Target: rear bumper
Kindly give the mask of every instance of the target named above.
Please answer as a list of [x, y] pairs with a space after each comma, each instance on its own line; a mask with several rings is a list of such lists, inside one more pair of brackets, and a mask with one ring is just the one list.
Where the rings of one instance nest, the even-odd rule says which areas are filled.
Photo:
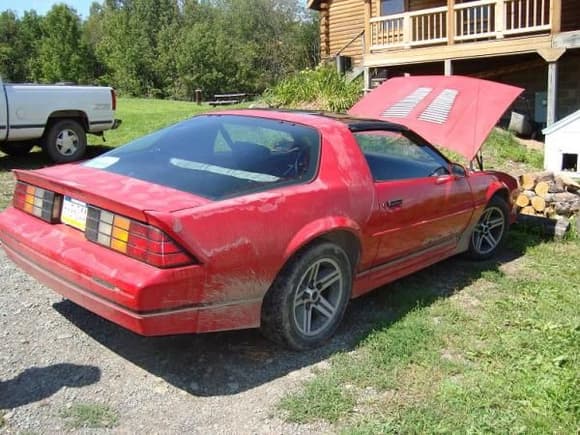
[[249, 300], [219, 303], [203, 301], [205, 276], [200, 266], [166, 270], [157, 269], [85, 241], [83, 237], [75, 237], [78, 232], [67, 227], [49, 225], [10, 207], [0, 215], [0, 239], [7, 254], [15, 263], [31, 275], [66, 298], [104, 318], [136, 333], [148, 336], [203, 332], [246, 328], [258, 326], [262, 300]]

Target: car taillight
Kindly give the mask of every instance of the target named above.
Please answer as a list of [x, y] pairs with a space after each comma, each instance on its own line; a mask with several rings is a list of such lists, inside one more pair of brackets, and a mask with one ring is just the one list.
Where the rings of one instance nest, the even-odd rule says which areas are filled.
[[89, 240], [136, 259], [157, 267], [164, 268], [181, 266], [194, 263], [193, 259], [164, 232], [154, 227], [89, 205], [88, 210], [85, 235]]
[[58, 195], [54, 192], [50, 191], [19, 181], [16, 185], [13, 200], [13, 206], [18, 209], [51, 223], [55, 223], [59, 221], [60, 213], [62, 202], [62, 196]]

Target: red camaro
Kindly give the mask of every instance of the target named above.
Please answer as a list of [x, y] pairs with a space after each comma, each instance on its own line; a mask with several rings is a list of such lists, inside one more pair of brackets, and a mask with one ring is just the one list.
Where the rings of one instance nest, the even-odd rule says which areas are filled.
[[471, 171], [449, 161], [421, 137], [399, 123], [337, 115], [259, 110], [238, 110], [198, 116], [139, 139], [89, 161], [31, 171], [15, 171], [17, 182], [12, 206], [0, 214], [0, 238], [7, 253], [18, 265], [65, 297], [115, 323], [142, 335], [161, 335], [260, 327], [267, 336], [297, 350], [318, 346], [335, 333], [350, 299], [462, 251], [477, 259], [488, 258], [499, 248], [513, 219], [511, 199], [517, 185], [513, 178], [497, 172]]

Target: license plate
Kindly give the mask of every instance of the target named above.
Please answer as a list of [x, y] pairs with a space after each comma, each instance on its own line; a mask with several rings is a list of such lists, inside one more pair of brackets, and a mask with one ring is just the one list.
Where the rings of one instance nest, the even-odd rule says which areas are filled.
[[87, 209], [87, 204], [67, 196], [65, 196], [64, 199], [61, 214], [61, 222], [68, 225], [78, 229], [84, 232], [86, 227]]

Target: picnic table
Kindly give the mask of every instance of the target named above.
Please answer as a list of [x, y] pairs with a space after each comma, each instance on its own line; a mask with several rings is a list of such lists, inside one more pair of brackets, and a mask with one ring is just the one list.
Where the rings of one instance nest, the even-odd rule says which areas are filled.
[[245, 101], [248, 97], [248, 93], [228, 93], [224, 94], [214, 94], [214, 100], [207, 102], [213, 106], [224, 105], [237, 104]]

